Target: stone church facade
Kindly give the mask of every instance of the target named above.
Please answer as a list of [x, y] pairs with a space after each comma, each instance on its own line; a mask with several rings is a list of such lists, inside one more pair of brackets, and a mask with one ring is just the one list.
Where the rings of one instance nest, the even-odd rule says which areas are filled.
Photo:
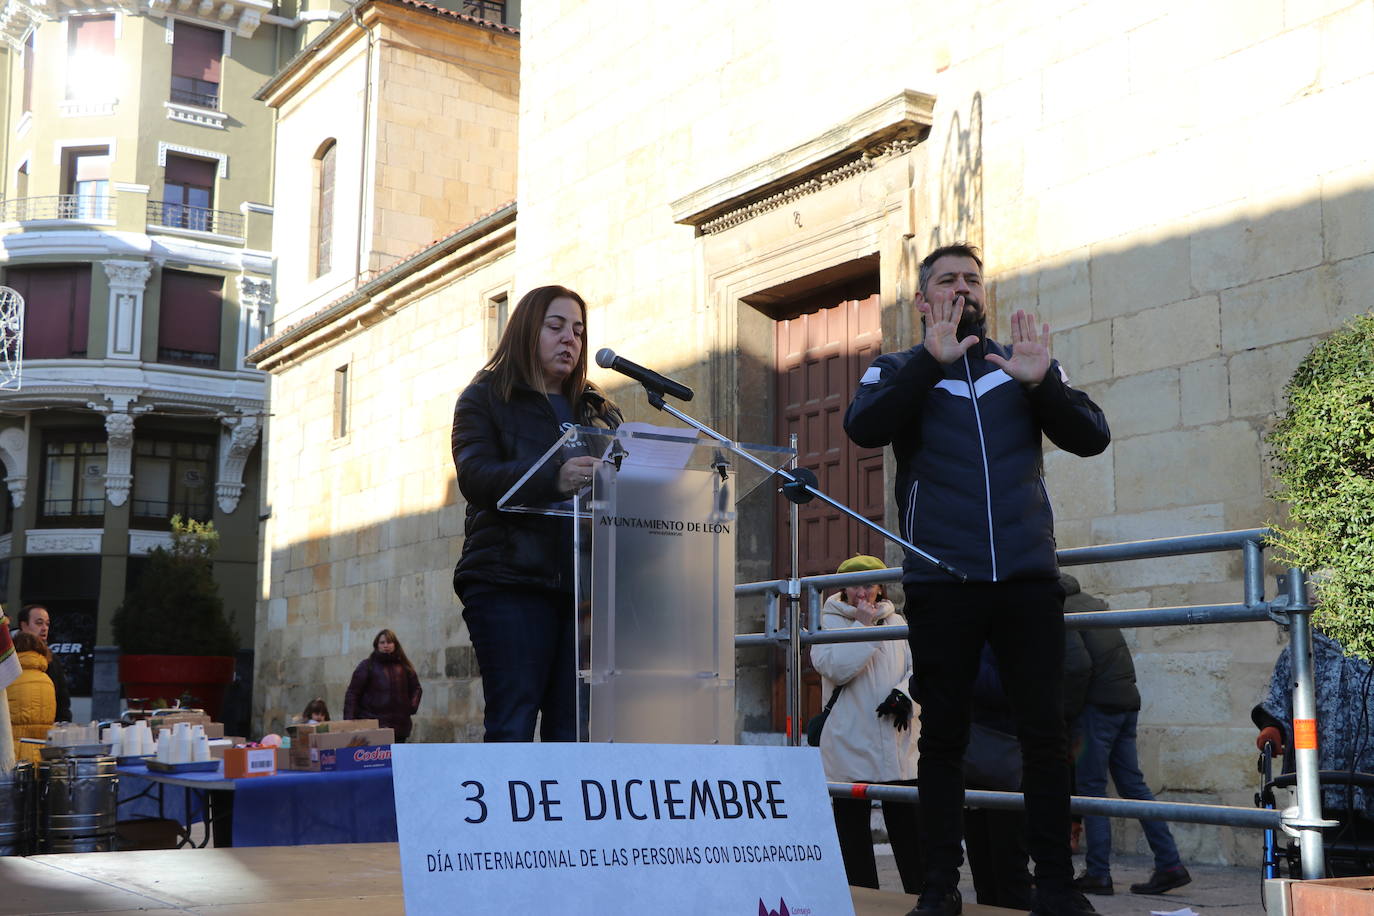
[[[881, 0], [844, 8], [754, 1], [690, 15], [680, 4], [642, 3], [628, 19], [607, 3], [525, 4], [515, 35], [457, 19], [446, 26], [461, 49], [422, 66], [428, 116], [379, 110], [372, 141], [387, 160], [367, 206], [417, 214], [458, 185], [419, 185], [426, 161], [418, 130], [442, 128], [440, 112], [501, 121], [453, 135], [474, 160], [507, 162], [519, 211], [491, 207], [434, 227], [435, 242], [404, 256], [378, 242], [335, 298], [284, 302], [256, 364], [269, 372], [272, 417], [265, 432], [268, 502], [259, 621], [257, 715], [270, 726], [322, 691], [340, 703], [347, 675], [381, 625], [398, 630], [426, 685], [417, 740], [478, 740], [481, 688], [448, 574], [461, 546], [462, 510], [445, 444], [454, 398], [493, 346], [504, 309], [529, 287], [557, 281], [579, 290], [589, 303], [590, 349], [606, 346], [696, 387], [695, 415], [743, 441], [782, 442], [793, 431], [825, 488], [873, 517], [890, 519], [890, 461], [844, 442], [836, 420], [868, 360], [920, 339], [913, 303], [919, 258], [940, 243], [964, 239], [984, 247], [997, 337], [1021, 307], [1052, 325], [1056, 358], [1107, 411], [1115, 439], [1105, 455], [1085, 461], [1048, 450], [1045, 464], [1061, 548], [1266, 525], [1278, 518], [1262, 444], [1291, 371], [1316, 341], [1374, 303], [1374, 129], [1357, 114], [1374, 104], [1374, 2], [1114, 5], [1106, 0], [980, 3], [975, 9]], [[1248, 805], [1253, 788], [1253, 730], [1248, 719], [1282, 641], [1273, 624], [1141, 629], [1129, 634], [1142, 687], [1141, 758], [1151, 784], [1164, 798]], [[1119, 608], [1236, 602], [1242, 594], [1238, 556], [1207, 555], [1077, 569], [1084, 586]], [[763, 490], [742, 503], [739, 582], [786, 576], [786, 514]], [[746, 740], [776, 740], [777, 658], [741, 651], [739, 727]], [[884, 548], [819, 513], [802, 517], [802, 572], [829, 571], [843, 554]], [[1179, 839], [1192, 860], [1253, 861], [1258, 844], [1249, 833], [1182, 825]], [[307, 270], [309, 225], [285, 215], [278, 144], [278, 271]], [[519, 58], [518, 103], [502, 108], [500, 93], [491, 55]], [[600, 376], [634, 419], [658, 419], [632, 386]], [[496, 191], [505, 164], [455, 178]], [[328, 116], [303, 102], [279, 126]], [[741, 606], [740, 631], [759, 630], [757, 609]], [[1118, 824], [1119, 843], [1138, 842], [1135, 824]], [[406, 45], [393, 33], [374, 52]], [[444, 85], [444, 66], [464, 75]]]

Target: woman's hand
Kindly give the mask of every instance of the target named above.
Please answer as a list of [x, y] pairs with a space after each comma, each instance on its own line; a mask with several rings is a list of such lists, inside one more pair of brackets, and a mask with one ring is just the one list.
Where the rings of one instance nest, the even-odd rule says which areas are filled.
[[865, 626], [873, 626], [876, 620], [878, 611], [876, 606], [872, 601], [865, 599], [861, 599], [854, 605], [855, 611], [855, 620]]
[[570, 459], [560, 467], [557, 477], [559, 492], [570, 495], [579, 491], [591, 483], [600, 460], [590, 456], [579, 456]]

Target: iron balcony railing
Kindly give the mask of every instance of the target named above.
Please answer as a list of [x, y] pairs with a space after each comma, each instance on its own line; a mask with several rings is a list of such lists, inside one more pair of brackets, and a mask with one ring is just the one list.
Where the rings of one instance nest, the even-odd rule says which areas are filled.
[[113, 198], [106, 196], [64, 194], [47, 196], [14, 198], [0, 201], [0, 220], [4, 222], [64, 219], [91, 220], [108, 220], [113, 218]]
[[244, 234], [244, 219], [242, 214], [190, 206], [178, 203], [149, 200], [147, 206], [147, 220], [151, 226], [201, 231], [242, 238]]
[[170, 102], [189, 105], [212, 110], [219, 110], [219, 84], [212, 82], [191, 78], [173, 76], [170, 90]]

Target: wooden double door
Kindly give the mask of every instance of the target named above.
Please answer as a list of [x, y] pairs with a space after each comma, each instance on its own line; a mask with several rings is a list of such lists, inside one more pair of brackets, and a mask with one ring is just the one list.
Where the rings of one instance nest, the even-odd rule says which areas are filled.
[[[883, 350], [877, 273], [793, 302], [775, 326], [775, 442], [786, 445], [794, 432], [798, 437], [799, 464], [815, 473], [821, 491], [876, 523], [883, 524], [885, 499], [882, 449], [859, 448], [846, 436], [842, 420], [864, 371]], [[798, 526], [799, 575], [804, 576], [833, 573], [841, 562], [858, 553], [884, 557], [884, 538], [821, 501], [815, 500], [800, 507]], [[780, 579], [791, 575], [790, 513], [779, 504], [773, 568]], [[802, 723], [821, 709], [819, 676], [810, 666], [809, 653], [804, 650]], [[773, 717], [776, 730], [786, 728], [785, 664], [781, 650], [776, 657], [773, 684]]]

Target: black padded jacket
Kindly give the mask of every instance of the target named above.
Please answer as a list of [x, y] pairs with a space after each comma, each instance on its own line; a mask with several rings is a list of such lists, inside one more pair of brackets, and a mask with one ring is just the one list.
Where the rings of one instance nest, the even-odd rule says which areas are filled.
[[[556, 414], [545, 394], [518, 385], [507, 402], [498, 399], [485, 372], [478, 375], [457, 400], [451, 436], [451, 446], [460, 491], [466, 501], [465, 537], [461, 555], [454, 572], [454, 589], [461, 599], [467, 587], [526, 587], [570, 592], [573, 587], [564, 555], [571, 551], [570, 532], [565, 520], [533, 514], [502, 512], [496, 503], [563, 434]], [[572, 408], [579, 425], [613, 428], [621, 423], [619, 410], [594, 387], [589, 384]], [[527, 503], [550, 503], [560, 500], [554, 463], [527, 481], [518, 496]]]
[[[1057, 577], [1058, 573], [1052, 509], [1043, 478], [1043, 434], [1062, 449], [1081, 456], [1101, 454], [1111, 441], [1103, 411], [1085, 394], [1069, 386], [1058, 363], [1053, 361], [1043, 381], [1031, 391], [984, 358], [989, 351], [1010, 359], [1010, 349], [986, 338], [979, 328], [980, 341], [960, 359], [943, 366], [919, 345], [906, 351], [881, 355], [867, 371], [846, 413], [844, 426], [851, 439], [863, 447], [892, 446], [896, 465], [896, 496], [902, 536], [919, 548], [963, 571], [971, 582], [986, 582]], [[904, 561], [904, 584], [951, 581], [945, 574], [908, 551]]]

